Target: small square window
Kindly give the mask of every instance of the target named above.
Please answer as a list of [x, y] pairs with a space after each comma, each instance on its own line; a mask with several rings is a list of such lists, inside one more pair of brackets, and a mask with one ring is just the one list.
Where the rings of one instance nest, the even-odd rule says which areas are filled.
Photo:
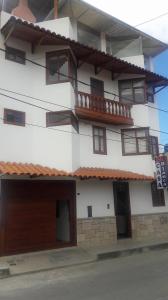
[[76, 117], [73, 113], [73, 112], [69, 110], [64, 110], [66, 111], [47, 112], [46, 115], [46, 126], [49, 127], [55, 126], [68, 125], [72, 125], [74, 129], [78, 132], [79, 131], [79, 127], [77, 118]]
[[15, 125], [20, 126], [25, 126], [25, 114], [24, 112], [8, 109], [4, 109], [4, 123], [7, 124]]
[[24, 51], [20, 50], [10, 47], [6, 47], [6, 52], [5, 57], [6, 59], [17, 63], [24, 64], [25, 64], [26, 56]]

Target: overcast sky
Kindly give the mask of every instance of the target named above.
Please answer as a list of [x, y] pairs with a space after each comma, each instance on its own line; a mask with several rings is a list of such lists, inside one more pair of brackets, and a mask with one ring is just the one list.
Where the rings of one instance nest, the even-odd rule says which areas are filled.
[[84, 0], [87, 2], [101, 9], [119, 19], [129, 24], [134, 26], [145, 21], [163, 14], [167, 13], [167, 15], [138, 27], [137, 28], [148, 33], [161, 40], [168, 43], [168, 0], [162, 0], [158, 1], [154, 0], [143, 0], [139, 1], [135, 0], [126, 0], [128, 1], [120, 0], [115, 1], [111, 0]]

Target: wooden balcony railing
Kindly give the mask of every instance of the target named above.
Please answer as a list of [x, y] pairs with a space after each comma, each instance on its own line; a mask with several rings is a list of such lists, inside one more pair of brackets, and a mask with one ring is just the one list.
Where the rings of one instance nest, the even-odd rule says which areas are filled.
[[76, 103], [76, 112], [78, 116], [87, 119], [91, 119], [99, 121], [102, 121], [113, 124], [126, 124], [133, 125], [133, 121], [131, 117], [131, 105], [125, 104], [122, 103], [117, 101], [106, 99], [102, 98], [104, 97], [97, 96], [82, 92], [77, 92]]

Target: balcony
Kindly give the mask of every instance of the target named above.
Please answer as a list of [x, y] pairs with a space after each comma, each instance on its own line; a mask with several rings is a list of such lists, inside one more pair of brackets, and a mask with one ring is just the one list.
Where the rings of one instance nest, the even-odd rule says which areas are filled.
[[110, 124], [119, 125], [133, 125], [133, 120], [131, 117], [131, 105], [121, 103], [117, 101], [101, 98], [103, 97], [93, 95], [86, 93], [81, 92], [77, 92], [76, 101], [76, 105], [75, 109], [76, 113], [79, 118], [84, 119], [96, 121]]

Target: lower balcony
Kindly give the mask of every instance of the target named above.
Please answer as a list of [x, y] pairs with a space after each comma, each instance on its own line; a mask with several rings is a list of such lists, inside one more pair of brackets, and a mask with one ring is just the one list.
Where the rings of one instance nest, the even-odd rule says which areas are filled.
[[131, 116], [131, 105], [121, 103], [116, 101], [105, 99], [102, 97], [89, 94], [88, 93], [78, 92], [76, 98], [76, 106], [75, 108], [76, 114], [79, 118], [84, 119], [96, 121], [110, 124], [119, 125], [133, 125], [133, 120]]

